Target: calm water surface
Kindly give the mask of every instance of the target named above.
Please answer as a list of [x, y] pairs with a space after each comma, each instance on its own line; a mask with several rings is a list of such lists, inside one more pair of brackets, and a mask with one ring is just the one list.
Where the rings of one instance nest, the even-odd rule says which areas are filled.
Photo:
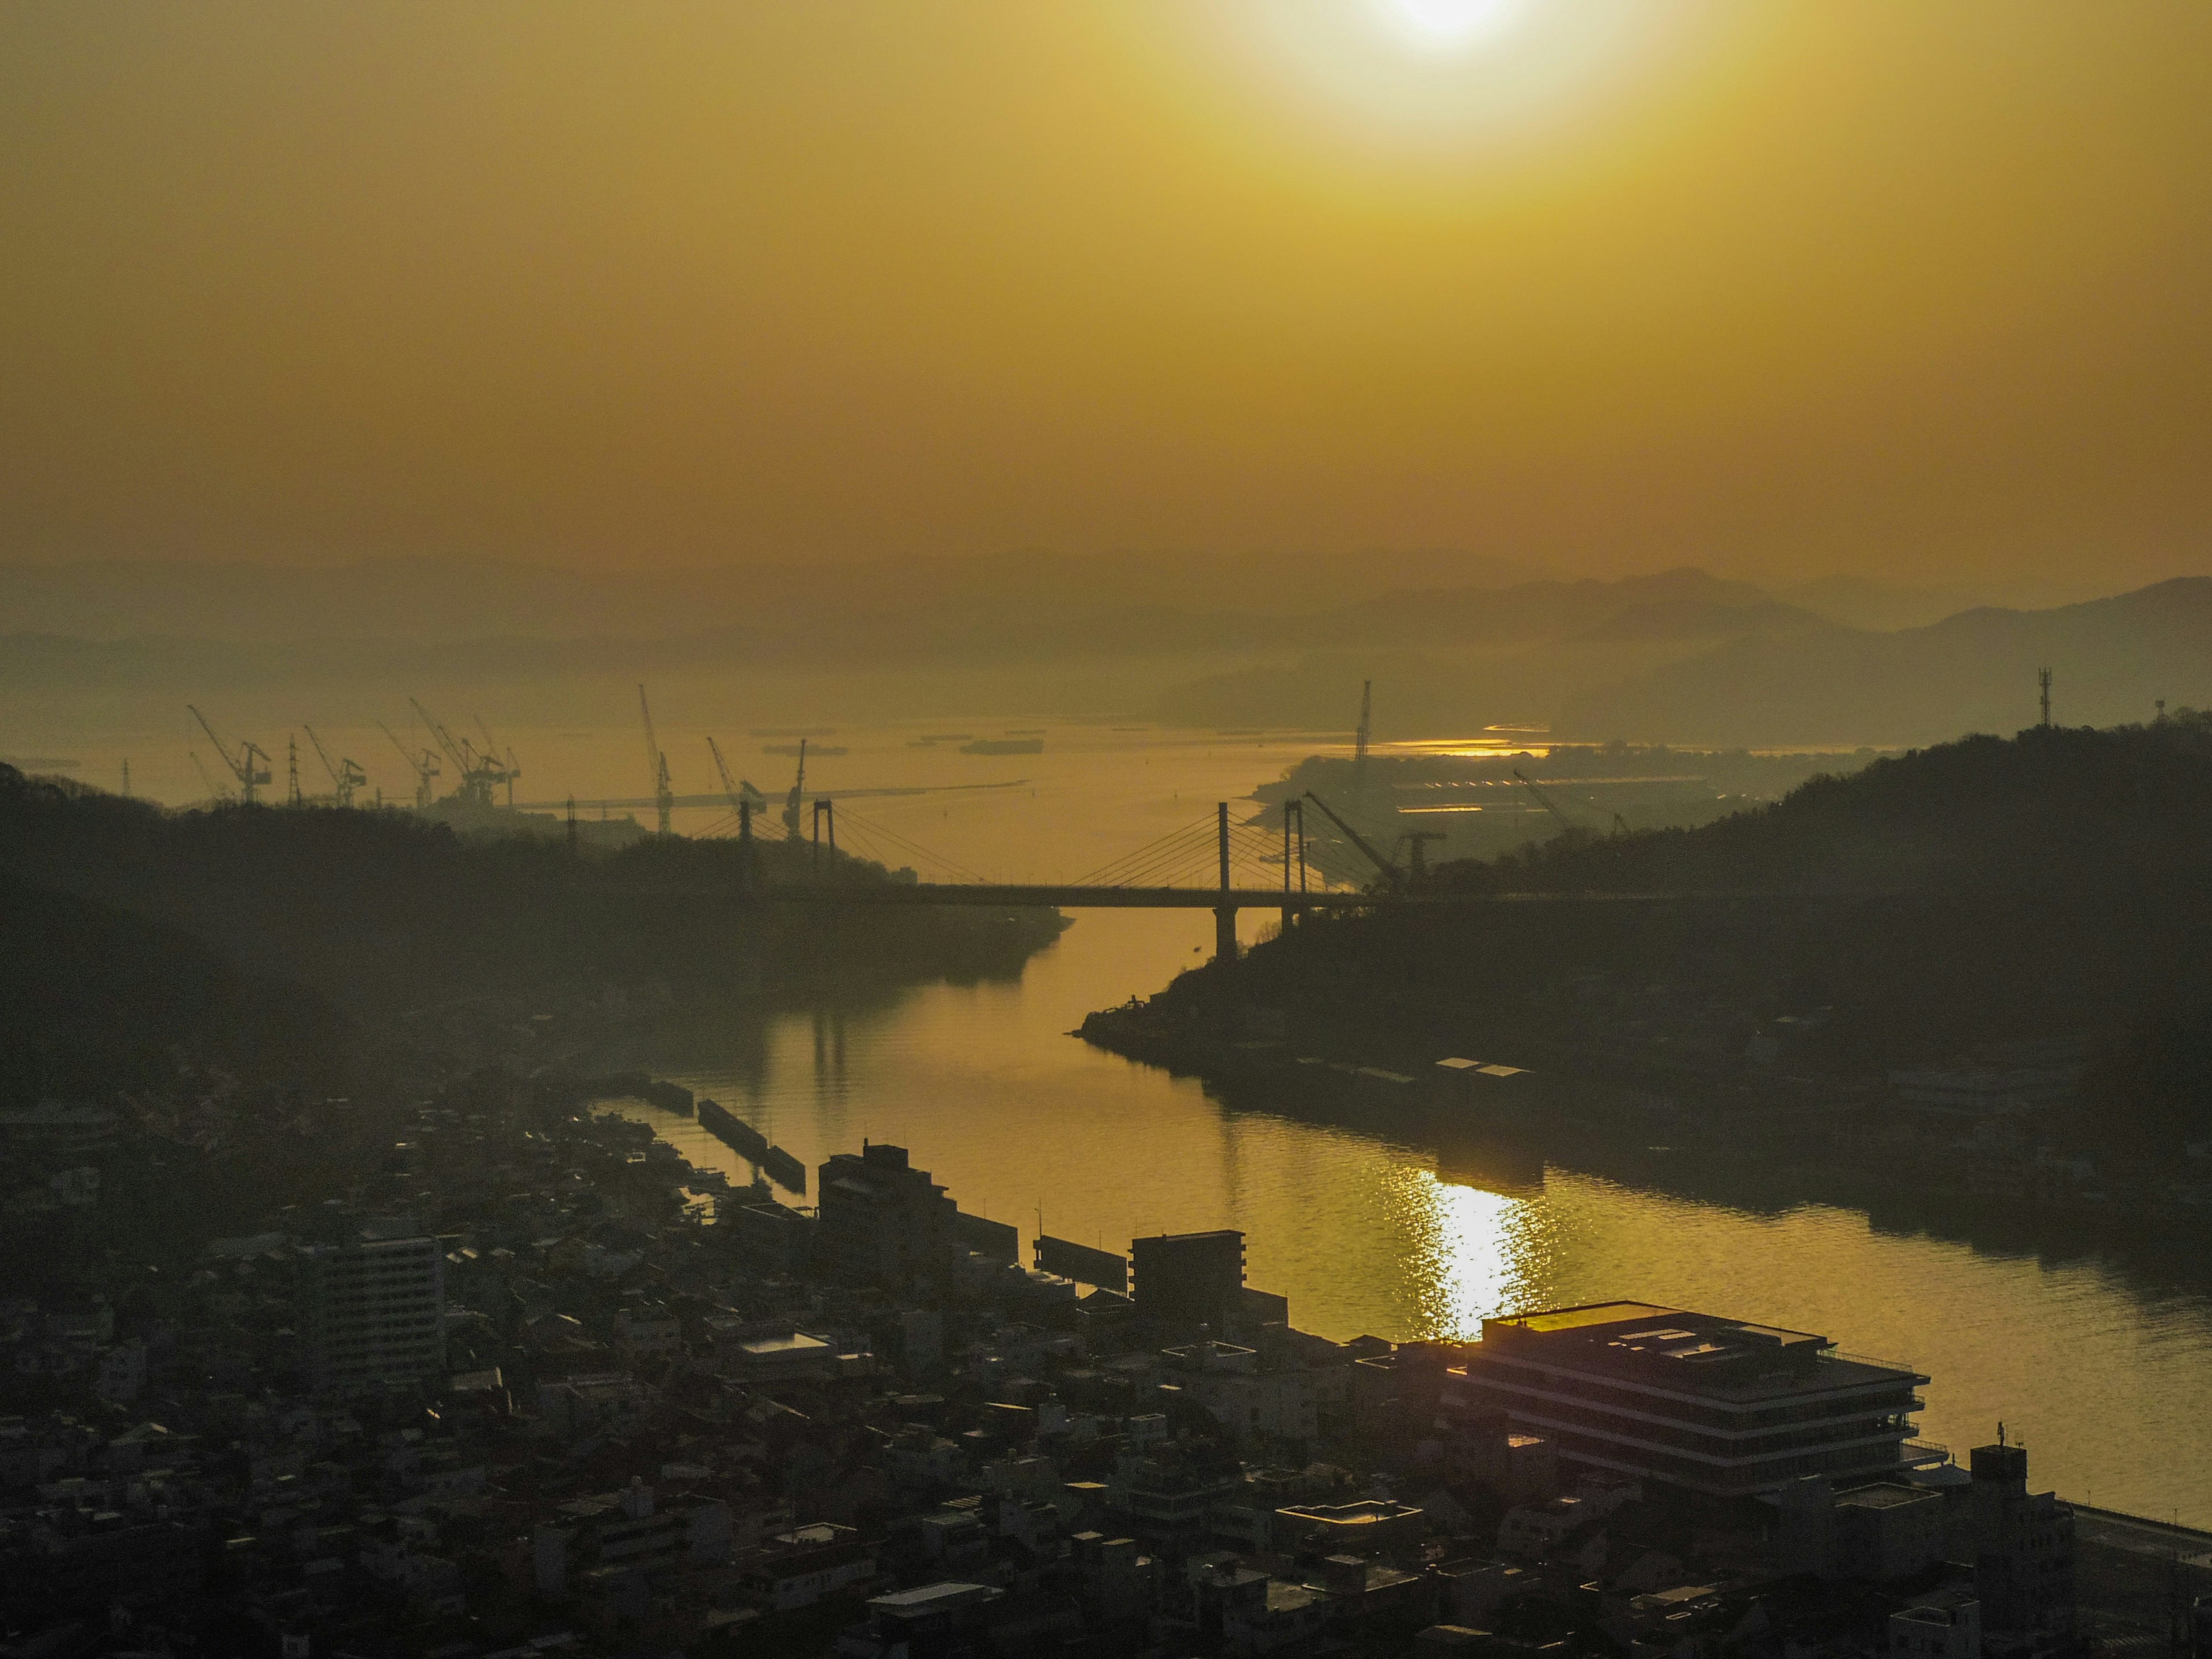
[[[1497, 1310], [1618, 1297], [1652, 1299], [1826, 1334], [1848, 1350], [1908, 1361], [1932, 1376], [1922, 1432], [1959, 1450], [1991, 1437], [1999, 1419], [2030, 1444], [2036, 1481], [2077, 1499], [2212, 1526], [2212, 1267], [2191, 1261], [2121, 1264], [2090, 1249], [2067, 1259], [1992, 1252], [1817, 1204], [1766, 1212], [1637, 1188], [1559, 1164], [1507, 1191], [1473, 1182], [1425, 1145], [1223, 1105], [1198, 1085], [1092, 1049], [1066, 1035], [1087, 1012], [1156, 990], [1212, 945], [1207, 912], [1088, 912], [1014, 984], [919, 988], [884, 1008], [781, 1018], [741, 1054], [668, 1074], [731, 1107], [811, 1167], [868, 1137], [901, 1142], [970, 1211], [1120, 1250], [1134, 1233], [1231, 1226], [1246, 1231], [1251, 1282], [1288, 1297], [1296, 1324], [1330, 1336], [1471, 1336]], [[1001, 734], [1010, 720], [934, 718], [915, 726], [842, 728], [809, 769], [810, 785], [842, 793], [838, 817], [853, 842], [903, 863], [913, 842], [1000, 880], [1067, 880], [1206, 815], [1328, 743], [1308, 736], [1193, 733], [1126, 724], [1049, 721], [1041, 756], [968, 757], [930, 733]], [[520, 748], [532, 789], [550, 798], [635, 795], [646, 788], [637, 735], [622, 699], [606, 726], [501, 733]], [[703, 728], [687, 726], [672, 700], [660, 726], [680, 793], [711, 788]], [[718, 729], [735, 769], [774, 792], [787, 787], [793, 763], [726, 724]], [[638, 1107], [695, 1159], [747, 1177], [743, 1163], [691, 1122]], [[140, 786], [180, 800], [193, 793], [181, 738], [173, 754], [140, 754]], [[379, 732], [321, 727], [396, 793], [404, 786]], [[720, 808], [680, 809], [679, 832], [709, 832]], [[119, 767], [121, 747], [86, 756], [94, 777]]]
[[[1289, 1297], [1296, 1324], [1330, 1336], [1468, 1336], [1497, 1310], [1622, 1297], [1656, 1300], [1826, 1334], [1848, 1350], [1908, 1361], [1932, 1376], [1922, 1432], [1960, 1451], [2006, 1427], [2030, 1443], [2036, 1481], [2076, 1499], [2212, 1526], [2212, 1267], [2191, 1260], [2123, 1265], [2090, 1249], [2067, 1259], [1991, 1252], [1816, 1204], [1765, 1212], [1637, 1188], [1559, 1164], [1509, 1191], [1473, 1183], [1426, 1146], [1221, 1104], [1198, 1085], [1090, 1048], [1067, 1035], [1086, 1012], [1156, 990], [1212, 944], [1207, 912], [1089, 912], [1013, 984], [919, 988], [884, 1008], [780, 1018], [740, 1055], [668, 1074], [732, 1108], [811, 1167], [868, 1137], [901, 1142], [970, 1211], [1120, 1250], [1134, 1233], [1231, 1226], [1247, 1232], [1250, 1282]], [[810, 785], [842, 793], [838, 817], [862, 848], [904, 863], [912, 841], [1000, 880], [1068, 880], [1190, 822], [1331, 743], [1308, 736], [1178, 732], [1139, 724], [1049, 721], [1042, 756], [968, 757], [929, 733], [1001, 734], [1012, 720], [934, 717], [915, 725], [842, 728], [809, 769]], [[647, 787], [624, 687], [604, 726], [501, 732], [520, 749], [532, 793], [635, 796]], [[139, 787], [176, 801], [196, 794], [182, 728], [158, 753], [119, 739], [86, 750], [86, 777], [106, 779], [136, 748]], [[712, 788], [704, 737], [667, 698], [660, 727], [680, 793]], [[380, 732], [332, 713], [322, 732], [397, 796], [406, 784]], [[775, 793], [787, 787], [793, 765], [734, 721], [716, 727], [735, 768]], [[696, 1160], [748, 1177], [744, 1164], [692, 1122], [637, 1106]], [[721, 808], [679, 809], [679, 833], [709, 832]]]
[[[1329, 1336], [1473, 1336], [1485, 1315], [1528, 1306], [1636, 1297], [1825, 1333], [1849, 1350], [1908, 1361], [1932, 1376], [1922, 1435], [1959, 1450], [1992, 1437], [1998, 1419], [2030, 1444], [2038, 1484], [2109, 1507], [2212, 1525], [2212, 1310], [2201, 1294], [2148, 1291], [2113, 1265], [1989, 1254], [1957, 1242], [1877, 1229], [1862, 1212], [1809, 1204], [1772, 1215], [1644, 1190], [1553, 1164], [1539, 1182], [1504, 1193], [1443, 1176], [1427, 1148], [1218, 1103], [1200, 1085], [1097, 1051], [1066, 1035], [1085, 1012], [1156, 988], [1209, 943], [1210, 916], [1196, 913], [1089, 912], [1014, 985], [921, 988], [885, 1011], [783, 1018], [744, 1064], [678, 1077], [732, 1108], [810, 1165], [869, 1138], [903, 1143], [965, 1208], [1017, 1224], [1118, 1250], [1136, 1233], [1231, 1226], [1247, 1232], [1250, 1283], [1289, 1297], [1295, 1324]], [[695, 1160], [747, 1176], [748, 1167], [693, 1122], [636, 1106]]]

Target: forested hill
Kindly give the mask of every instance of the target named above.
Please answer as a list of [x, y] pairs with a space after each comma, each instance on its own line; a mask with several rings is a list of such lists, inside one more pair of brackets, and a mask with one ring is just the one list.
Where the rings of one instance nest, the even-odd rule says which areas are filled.
[[[743, 902], [735, 842], [654, 837], [611, 854], [525, 837], [475, 841], [406, 811], [252, 806], [176, 812], [0, 768], [0, 876], [93, 901], [189, 933], [246, 972], [302, 983], [361, 1012], [402, 1012], [459, 994], [659, 983], [729, 995], [750, 988], [773, 1000], [836, 990], [861, 994], [934, 978], [970, 979], [1010, 974], [1060, 930], [1053, 912], [879, 910]], [[776, 842], [757, 848], [769, 881], [799, 878], [806, 848]], [[881, 868], [837, 856], [830, 872], [840, 880], [888, 880]]]
[[1983, 735], [1875, 762], [1846, 777], [1814, 777], [1778, 802], [1699, 827], [1602, 838], [1575, 833], [1490, 862], [1442, 866], [1438, 883], [1476, 891], [1527, 890], [1642, 892], [1877, 895], [2034, 892], [2058, 886], [2109, 894], [2194, 893], [2212, 884], [2212, 716], [2187, 712], [2154, 725], [2109, 730], [2033, 728], [2008, 741]]
[[25, 1105], [45, 1098], [97, 1099], [123, 1089], [159, 1091], [174, 1085], [179, 1073], [217, 1069], [245, 1082], [276, 1081], [297, 1086], [337, 1086], [343, 1074], [349, 1033], [329, 1003], [297, 987], [243, 975], [204, 943], [177, 929], [70, 895], [25, 885], [0, 874], [0, 1105]]
[[1576, 833], [1495, 861], [1443, 866], [1433, 880], [1474, 894], [1524, 891], [1654, 896], [1651, 902], [1416, 908], [1309, 923], [1234, 965], [1189, 973], [1170, 990], [1169, 1005], [1281, 1006], [1302, 1030], [1332, 1033], [1347, 1051], [1484, 1042], [1507, 1054], [1518, 1040], [1569, 1030], [1595, 998], [1650, 995], [1674, 1006], [1729, 1010], [1748, 1032], [1779, 1015], [1818, 1015], [1820, 1066], [1858, 1074], [1966, 1052], [1978, 1044], [2075, 1034], [2099, 1042], [2176, 1022], [2196, 1030], [2212, 995], [2212, 720], [2186, 714], [2146, 729], [2029, 731], [2011, 740], [1974, 737], [1807, 783], [1780, 802], [1702, 827], [1602, 838]]

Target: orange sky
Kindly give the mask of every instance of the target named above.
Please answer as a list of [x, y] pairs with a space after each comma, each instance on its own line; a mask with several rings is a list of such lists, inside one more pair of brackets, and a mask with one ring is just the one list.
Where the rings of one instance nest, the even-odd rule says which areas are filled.
[[1605, 574], [1690, 561], [1750, 576], [2112, 574], [2112, 586], [2212, 565], [2212, 9], [2196, 0], [1947, 0], [1943, 5], [1635, 0], [714, 0], [710, 3], [12, 3], [0, 10], [0, 556], [322, 557], [462, 550], [583, 564], [1054, 549], [1463, 546]]

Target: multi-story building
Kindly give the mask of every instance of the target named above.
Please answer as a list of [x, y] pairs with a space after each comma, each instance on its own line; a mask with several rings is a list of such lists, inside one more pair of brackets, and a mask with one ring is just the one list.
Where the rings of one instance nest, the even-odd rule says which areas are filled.
[[442, 1370], [445, 1362], [445, 1317], [441, 1254], [435, 1239], [418, 1237], [381, 1239], [316, 1249], [303, 1263], [302, 1294], [314, 1385], [321, 1391], [340, 1392], [412, 1384]]
[[1972, 1449], [1970, 1458], [1972, 1517], [1976, 1591], [1983, 1631], [1992, 1636], [2071, 1642], [2076, 1618], [2074, 1512], [2051, 1493], [2031, 1494], [2027, 1486], [2028, 1462], [2025, 1446], [2001, 1442]]
[[872, 1142], [860, 1154], [839, 1153], [820, 1165], [817, 1190], [820, 1244], [833, 1261], [888, 1285], [905, 1285], [919, 1279], [935, 1279], [951, 1271], [958, 1208], [944, 1187], [911, 1166], [905, 1147]]
[[1222, 1231], [1142, 1237], [1132, 1241], [1134, 1304], [1139, 1316], [1180, 1327], [1209, 1326], [1217, 1332], [1224, 1331], [1242, 1311], [1244, 1270], [1244, 1236], [1240, 1231]]
[[1773, 1492], [1805, 1475], [1869, 1476], [1946, 1460], [1942, 1449], [1911, 1443], [1917, 1389], [1929, 1379], [1900, 1365], [1838, 1356], [1829, 1338], [1640, 1303], [1615, 1302], [1486, 1320], [1481, 1339], [1449, 1372], [1438, 1406], [1447, 1422], [1502, 1418], [1511, 1430], [1552, 1439], [1562, 1464], [1711, 1497], [1735, 1498]]

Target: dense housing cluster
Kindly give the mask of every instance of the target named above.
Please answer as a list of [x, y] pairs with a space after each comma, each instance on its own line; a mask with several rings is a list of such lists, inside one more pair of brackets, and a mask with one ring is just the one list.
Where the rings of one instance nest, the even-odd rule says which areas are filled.
[[344, 1130], [381, 1155], [332, 1160], [330, 1186], [270, 1210], [264, 1231], [206, 1242], [167, 1273], [117, 1255], [88, 1294], [6, 1305], [19, 1413], [0, 1422], [0, 1622], [24, 1653], [432, 1655], [833, 1653], [861, 1659], [981, 1654], [1403, 1653], [2020, 1655], [2065, 1652], [2079, 1638], [2074, 1513], [2028, 1487], [2025, 1452], [1998, 1443], [1960, 1468], [1911, 1431], [1923, 1376], [1837, 1354], [1826, 1338], [1638, 1302], [1489, 1320], [1478, 1343], [1334, 1341], [1297, 1329], [1283, 1299], [1244, 1285], [1242, 1235], [1216, 1231], [1134, 1240], [1128, 1258], [1045, 1238], [1028, 1267], [1015, 1229], [969, 1215], [900, 1147], [877, 1144], [825, 1161], [805, 1206], [693, 1169], [642, 1124], [596, 1109], [586, 1086], [488, 1074], [404, 1106], [337, 1103], [290, 1117], [240, 1098], [139, 1119], [47, 1114], [36, 1127], [95, 1160], [135, 1137], [236, 1135], [226, 1110], [302, 1139]]

